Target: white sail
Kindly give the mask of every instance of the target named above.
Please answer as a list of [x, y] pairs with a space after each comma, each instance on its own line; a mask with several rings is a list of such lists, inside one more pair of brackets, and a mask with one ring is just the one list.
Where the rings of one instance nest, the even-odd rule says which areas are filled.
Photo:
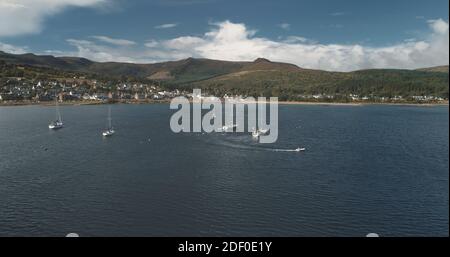
[[62, 121], [62, 117], [59, 109], [58, 98], [58, 96], [56, 96], [55, 110], [56, 114], [55, 121], [51, 122], [48, 127], [53, 130], [55, 130], [63, 128], [64, 125]]
[[102, 134], [104, 137], [108, 137], [112, 136], [115, 132], [112, 126], [111, 110], [111, 106], [108, 106], [108, 113], [107, 124], [107, 128], [106, 130], [102, 132]]
[[56, 97], [56, 121], [58, 121], [62, 122], [62, 118], [59, 106], [58, 97]]
[[112, 123], [111, 110], [111, 106], [108, 106], [108, 120], [107, 118], [108, 123], [108, 127], [107, 127], [108, 129], [112, 129]]

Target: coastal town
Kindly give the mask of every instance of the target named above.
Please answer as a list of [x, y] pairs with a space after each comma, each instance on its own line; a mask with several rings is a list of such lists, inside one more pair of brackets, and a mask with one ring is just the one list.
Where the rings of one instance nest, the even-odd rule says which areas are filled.
[[107, 83], [83, 77], [74, 77], [70, 79], [58, 80], [29, 80], [18, 76], [13, 78], [8, 78], [0, 79], [0, 103], [6, 104], [35, 103], [43, 103], [53, 101], [57, 95], [60, 102], [64, 101], [71, 102], [77, 102], [96, 103], [118, 101], [162, 101], [186, 94], [186, 92], [182, 92], [178, 90], [166, 90], [157, 83], [137, 83], [123, 82], [119, 83], [107, 82]]
[[[58, 79], [29, 79], [21, 77], [14, 77], [0, 78], [0, 105], [7, 105], [34, 104], [43, 104], [54, 101], [57, 96], [60, 102], [95, 104], [117, 102], [126, 103], [135, 103], [166, 102], [178, 96], [192, 97], [192, 91], [189, 89], [169, 89], [158, 81], [137, 82], [123, 81], [99, 81], [94, 79], [81, 76], [72, 78]], [[319, 93], [310, 95], [302, 94], [297, 95], [298, 101], [311, 102], [332, 102], [355, 103], [448, 103], [448, 99], [441, 97], [430, 95], [408, 96], [391, 96], [393, 97], [369, 95], [367, 96], [362, 96], [354, 94], [342, 95], [337, 95], [323, 94]], [[230, 97], [249, 97], [246, 95], [233, 95], [226, 94], [219, 96], [223, 99]], [[202, 97], [211, 96], [207, 90], [203, 90]]]

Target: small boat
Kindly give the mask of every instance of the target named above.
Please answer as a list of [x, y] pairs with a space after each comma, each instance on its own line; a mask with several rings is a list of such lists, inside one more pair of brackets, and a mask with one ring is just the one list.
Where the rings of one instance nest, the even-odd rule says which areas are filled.
[[111, 109], [110, 105], [109, 107], [108, 105], [108, 124], [107, 129], [102, 132], [103, 137], [110, 137], [114, 135], [115, 133], [115, 131], [112, 126]]
[[109, 137], [114, 135], [115, 133], [115, 132], [112, 128], [104, 131], [103, 131], [102, 135], [105, 137]]
[[255, 138], [257, 138], [261, 136], [262, 135], [266, 135], [269, 131], [269, 129], [253, 129], [252, 136]]
[[237, 125], [224, 125], [221, 130], [222, 132], [226, 132], [231, 129], [232, 130], [234, 130], [234, 128], [237, 128]]
[[269, 129], [260, 129], [259, 132], [264, 135], [268, 133], [269, 131]]
[[56, 102], [55, 106], [56, 112], [56, 117], [55, 121], [51, 122], [48, 127], [49, 127], [49, 129], [55, 130], [62, 129], [64, 126], [59, 108], [58, 99], [58, 97], [56, 97]]
[[58, 120], [56, 121], [55, 121], [50, 124], [49, 125], [49, 129], [55, 130], [63, 128], [64, 126], [63, 122], [62, 122]]
[[261, 136], [261, 132], [260, 134], [259, 130], [256, 130], [252, 132], [252, 136], [253, 138], [257, 138]]
[[298, 148], [294, 150], [297, 152], [302, 152], [306, 151], [306, 148]]

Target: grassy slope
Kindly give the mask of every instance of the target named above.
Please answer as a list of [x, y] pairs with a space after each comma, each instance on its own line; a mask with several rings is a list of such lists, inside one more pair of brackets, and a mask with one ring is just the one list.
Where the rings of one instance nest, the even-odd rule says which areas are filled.
[[404, 70], [369, 70], [345, 73], [304, 70], [300, 71], [281, 71], [274, 70], [266, 71], [239, 72], [222, 76], [204, 81], [189, 84], [189, 87], [200, 87], [214, 92], [218, 94], [229, 92], [254, 95], [274, 96], [323, 93], [330, 94], [350, 94], [367, 95], [374, 94], [380, 96], [393, 96], [397, 95], [410, 96], [423, 94], [448, 97], [448, 74], [442, 73]]
[[335, 94], [348, 94], [390, 96], [399, 95], [407, 96], [418, 95], [431, 95], [448, 97], [448, 66], [436, 67], [418, 70], [366, 70], [347, 73], [329, 72], [303, 69], [291, 64], [271, 62], [265, 59], [258, 59], [253, 62], [232, 62], [189, 58], [184, 60], [153, 64], [102, 63], [94, 62], [82, 58], [70, 57], [57, 58], [52, 56], [37, 56], [32, 54], [14, 55], [0, 52], [0, 62], [21, 65], [28, 65], [24, 76], [50, 76], [54, 77], [71, 76], [75, 73], [82, 73], [93, 74], [107, 79], [114, 78], [128, 79], [133, 78], [145, 79], [154, 76], [168, 79], [165, 83], [170, 83], [172, 87], [184, 87], [188, 88], [197, 87], [208, 89], [218, 95], [227, 93], [255, 95], [292, 97], [301, 94], [314, 94], [318, 93]]

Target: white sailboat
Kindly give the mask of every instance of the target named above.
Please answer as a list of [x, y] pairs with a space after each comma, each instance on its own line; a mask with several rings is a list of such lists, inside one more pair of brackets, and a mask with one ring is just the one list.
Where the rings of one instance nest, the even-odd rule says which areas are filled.
[[108, 105], [108, 125], [107, 129], [102, 132], [102, 135], [105, 137], [109, 137], [115, 134], [115, 132], [112, 126], [111, 109], [110, 105], [109, 107]]
[[50, 128], [48, 129], [57, 130], [63, 128], [64, 126], [61, 115], [59, 108], [58, 99], [57, 95], [56, 98], [56, 103], [55, 107], [56, 111], [56, 117], [55, 121], [51, 122], [48, 127]]
[[265, 135], [269, 132], [269, 129], [259, 129], [260, 134]]
[[259, 138], [261, 134], [259, 131], [260, 130], [254, 130], [252, 133], [252, 137], [255, 138]]
[[233, 124], [229, 125], [224, 125], [220, 131], [223, 132], [228, 132], [230, 130], [235, 130], [233, 129], [237, 128], [237, 124]]
[[269, 129], [257, 129], [253, 128], [252, 135], [253, 138], [258, 138], [262, 135], [266, 135], [269, 131]]

